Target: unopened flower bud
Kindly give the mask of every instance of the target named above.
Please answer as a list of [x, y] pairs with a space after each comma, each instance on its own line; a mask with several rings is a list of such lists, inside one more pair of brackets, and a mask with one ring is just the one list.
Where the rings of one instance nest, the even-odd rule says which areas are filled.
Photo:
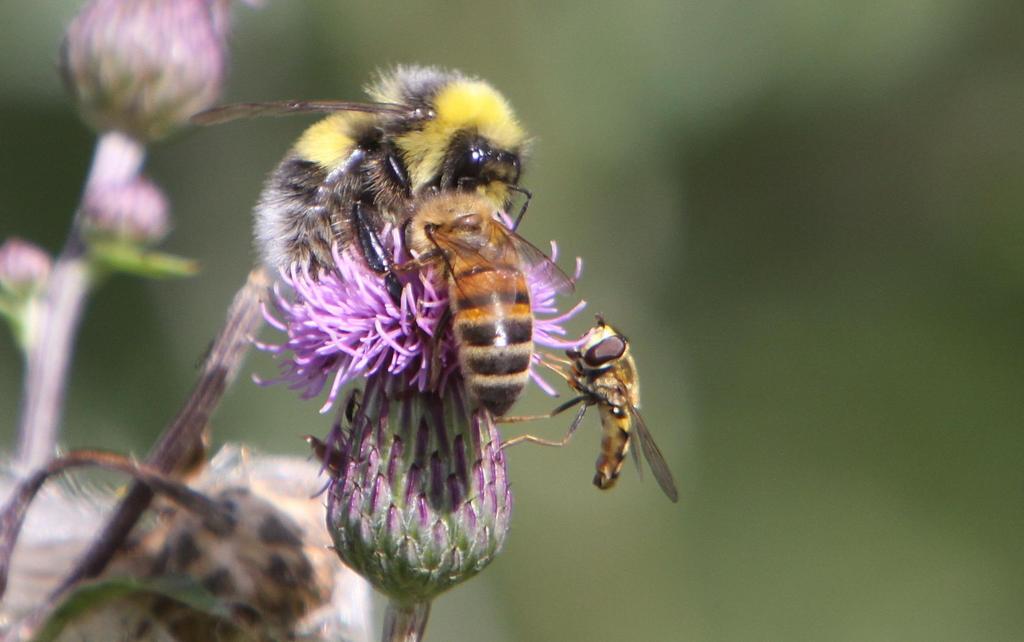
[[82, 221], [85, 232], [88, 237], [145, 244], [153, 244], [163, 239], [168, 230], [168, 205], [166, 197], [157, 185], [142, 176], [138, 176], [124, 183], [96, 185], [87, 192], [83, 202]]
[[226, 48], [223, 18], [215, 20], [209, 0], [92, 0], [86, 4], [67, 29], [61, 52], [61, 69], [66, 82], [77, 101], [85, 120], [99, 131], [118, 130], [144, 141], [160, 139], [193, 114], [210, 106], [219, 96], [225, 74]]
[[45, 282], [49, 274], [52, 262], [50, 256], [36, 245], [19, 238], [12, 237], [0, 244], [0, 285], [4, 289], [12, 292], [24, 294], [40, 288]]

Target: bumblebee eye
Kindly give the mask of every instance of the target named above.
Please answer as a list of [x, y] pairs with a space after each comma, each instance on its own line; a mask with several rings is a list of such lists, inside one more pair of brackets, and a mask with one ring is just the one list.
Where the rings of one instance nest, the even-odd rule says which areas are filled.
[[459, 150], [450, 173], [450, 180], [454, 182], [460, 187], [472, 187], [480, 177], [490, 152], [489, 148], [481, 141], [474, 141]]
[[520, 158], [516, 155], [506, 151], [500, 151], [493, 155], [493, 161], [490, 168], [492, 173], [497, 179], [512, 185], [518, 184], [521, 171]]
[[626, 344], [622, 337], [616, 336], [611, 336], [601, 341], [587, 350], [583, 356], [584, 362], [589, 366], [595, 368], [603, 366], [614, 360], [621, 358], [626, 349]]

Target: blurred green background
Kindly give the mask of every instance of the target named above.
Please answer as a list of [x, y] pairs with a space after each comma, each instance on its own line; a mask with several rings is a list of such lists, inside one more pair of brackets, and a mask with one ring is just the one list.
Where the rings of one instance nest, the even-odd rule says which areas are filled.
[[[485, 574], [438, 600], [428, 640], [787, 640], [1012, 640], [1024, 638], [1024, 438], [1024, 5], [1014, 0], [910, 0], [875, 3], [778, 0], [765, 2], [411, 3], [278, 0], [261, 11], [238, 10], [228, 99], [356, 98], [374, 68], [412, 61], [455, 67], [489, 79], [506, 94], [537, 141], [524, 183], [537, 194], [523, 232], [539, 244], [557, 237], [566, 255], [586, 258], [580, 294], [631, 335], [643, 376], [644, 413], [677, 478], [682, 500], [674, 506], [629, 467], [616, 490], [601, 494], [590, 485], [598, 444], [596, 416], [566, 450], [518, 447], [509, 454], [517, 505], [507, 550]], [[65, 425], [65, 444], [144, 452], [190, 388], [201, 356], [252, 260], [249, 213], [262, 181], [309, 119], [257, 120], [185, 133], [153, 149], [148, 169], [172, 199], [176, 227], [166, 248], [201, 259], [204, 272], [193, 280], [155, 284], [117, 278], [93, 298], [80, 334]], [[78, 2], [0, 4], [0, 237], [21, 234], [55, 251], [60, 246], [89, 161], [92, 139], [67, 103], [55, 72], [57, 43]], [[286, 389], [257, 389], [248, 374], [275, 372], [266, 355], [255, 355], [215, 419], [216, 440], [243, 440], [266, 451], [304, 453], [300, 434], [326, 432], [328, 422]], [[11, 339], [0, 337], [0, 416], [5, 448], [13, 444], [22, 369]], [[543, 412], [552, 402], [532, 393], [521, 410]], [[566, 421], [550, 421], [534, 430], [559, 436]]]

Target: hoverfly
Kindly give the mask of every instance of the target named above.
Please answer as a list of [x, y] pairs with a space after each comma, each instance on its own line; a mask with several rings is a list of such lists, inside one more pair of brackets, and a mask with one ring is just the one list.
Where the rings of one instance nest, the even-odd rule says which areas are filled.
[[596, 325], [588, 332], [580, 349], [567, 350], [569, 372], [553, 367], [554, 371], [565, 378], [578, 395], [556, 408], [550, 414], [527, 417], [507, 417], [497, 420], [502, 423], [513, 423], [555, 416], [582, 403], [565, 436], [559, 441], [546, 440], [529, 434], [522, 435], [504, 442], [503, 448], [525, 441], [550, 446], [564, 446], [576, 431], [589, 407], [597, 405], [603, 429], [601, 451], [597, 459], [594, 485], [605, 490], [614, 486], [634, 439], [639, 441], [639, 449], [632, 449], [638, 469], [641, 465], [636, 450], [642, 451], [658, 484], [671, 501], [678, 502], [678, 494], [673, 477], [660, 450], [654, 441], [639, 410], [639, 383], [636, 365], [627, 338], [598, 315]]

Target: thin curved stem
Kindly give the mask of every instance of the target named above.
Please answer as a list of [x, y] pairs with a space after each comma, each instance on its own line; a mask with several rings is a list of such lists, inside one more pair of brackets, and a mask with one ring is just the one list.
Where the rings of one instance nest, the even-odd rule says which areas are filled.
[[429, 616], [431, 605], [430, 601], [417, 602], [409, 604], [389, 600], [385, 613], [381, 642], [421, 642]]
[[[37, 318], [38, 327], [28, 334], [31, 338], [26, 348], [26, 364], [16, 463], [25, 471], [44, 465], [52, 456], [57, 439], [76, 333], [91, 285], [91, 271], [80, 228], [81, 210], [80, 206], [73, 219], [67, 240], [56, 262], [40, 301]], [[102, 135], [97, 142], [92, 163], [82, 196], [104, 184], [123, 182], [138, 174], [145, 156], [145, 147], [124, 134], [110, 132]]]
[[[176, 416], [167, 426], [145, 460], [146, 464], [165, 474], [173, 471], [190, 457], [201, 440], [201, 434], [226, 391], [236, 377], [254, 336], [263, 322], [261, 305], [270, 282], [269, 274], [262, 266], [250, 271], [246, 282], [236, 294], [228, 310], [225, 323], [210, 349], [199, 378], [190, 396]], [[128, 492], [94, 543], [51, 596], [54, 602], [79, 580], [95, 576], [101, 572], [149, 505], [153, 495], [149, 487], [137, 482]]]

